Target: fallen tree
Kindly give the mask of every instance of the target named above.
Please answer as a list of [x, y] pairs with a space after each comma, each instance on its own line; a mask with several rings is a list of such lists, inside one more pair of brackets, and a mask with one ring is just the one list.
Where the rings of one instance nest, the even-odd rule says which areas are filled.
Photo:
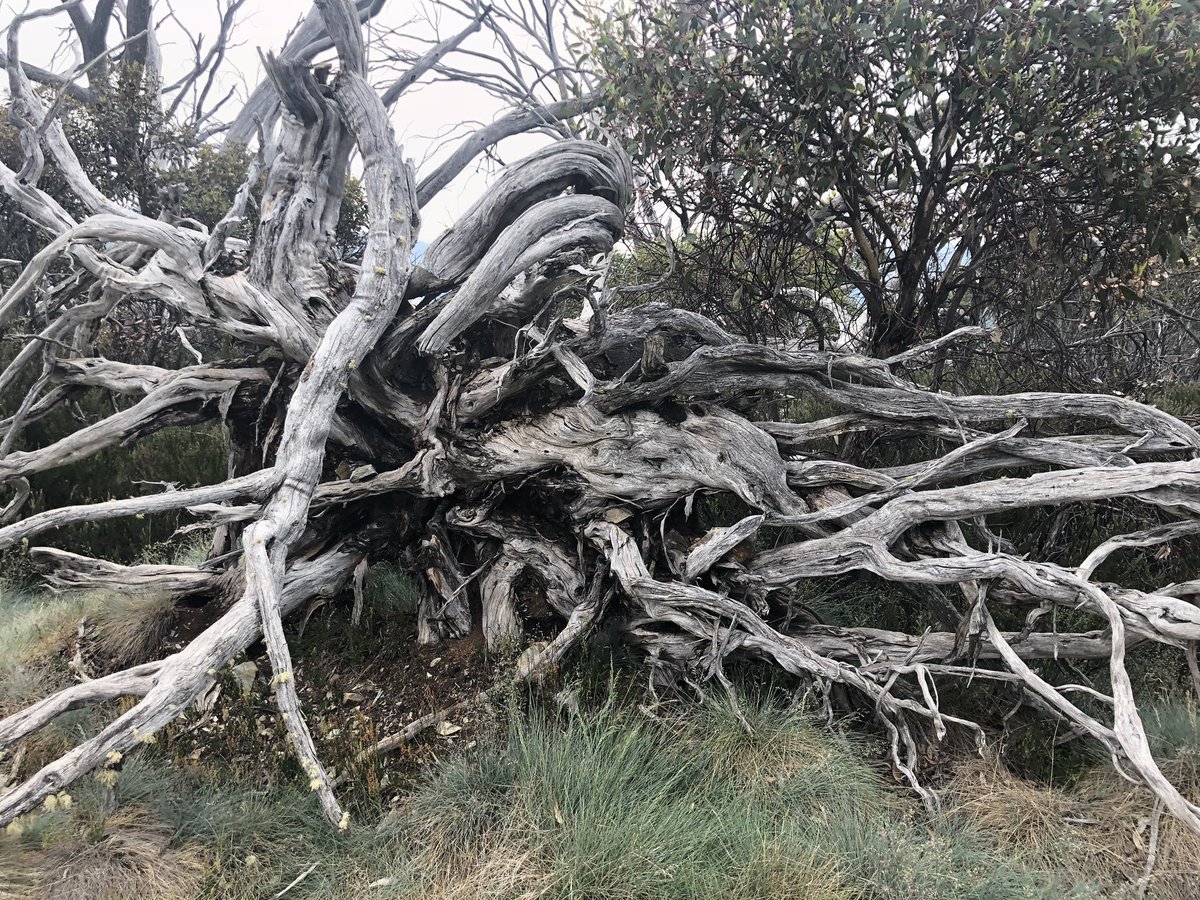
[[[994, 678], [1022, 687], [1024, 699], [1099, 741], [1120, 772], [1150, 789], [1166, 809], [1200, 833], [1200, 811], [1163, 776], [1150, 751], [1124, 661], [1128, 646], [1153, 641], [1193, 654], [1200, 632], [1196, 581], [1146, 591], [1094, 580], [1100, 562], [1125, 547], [1154, 546], [1200, 530], [1200, 434], [1175, 417], [1119, 396], [1042, 393], [961, 397], [924, 390], [903, 372], [952, 343], [995, 337], [972, 327], [890, 358], [752, 345], [696, 314], [654, 303], [615, 313], [591, 263], [620, 239], [631, 192], [629, 166], [618, 148], [578, 139], [561, 139], [506, 169], [481, 200], [413, 262], [422, 206], [449, 178], [420, 181], [394, 140], [382, 96], [370, 87], [357, 7], [345, 0], [319, 0], [304, 27], [336, 49], [341, 69], [328, 85], [315, 78], [307, 56], [267, 57], [270, 84], [257, 94], [281, 109], [272, 152], [258, 160], [226, 221], [209, 232], [188, 221], [151, 220], [109, 201], [88, 181], [60, 127], [19, 63], [18, 20], [9, 31], [7, 75], [31, 156], [22, 172], [0, 168], [0, 184], [50, 239], [0, 299], [0, 319], [7, 328], [33, 304], [42, 322], [0, 377], [6, 390], [42, 366], [3, 424], [0, 479], [12, 495], [0, 523], [0, 548], [45, 540], [58, 526], [183, 510], [215, 538], [206, 566], [122, 566], [43, 546], [30, 551], [55, 586], [156, 590], [209, 602], [225, 612], [177, 654], [73, 685], [0, 722], [0, 748], [12, 748], [67, 710], [124, 697], [136, 700], [96, 734], [0, 794], [0, 825], [154, 737], [209, 689], [215, 674], [261, 637], [268, 647], [276, 699], [295, 753], [332, 824], [348, 824], [311, 738], [297, 692], [283, 620], [308, 600], [348, 590], [366, 560], [403, 557], [420, 583], [419, 640], [430, 645], [481, 629], [490, 648], [524, 643], [520, 592], [531, 581], [566, 624], [558, 637], [522, 660], [519, 677], [557, 665], [601, 618], [612, 618], [658, 671], [685, 683], [713, 678], [733, 693], [725, 662], [744, 657], [866, 701], [890, 735], [893, 764], [921, 794], [921, 751], [957, 727], [984, 737], [980, 726], [941, 704], [938, 685], [949, 679]], [[27, 512], [29, 477], [168, 426], [223, 421], [230, 440], [229, 479], [218, 484], [139, 494], [95, 504]], [[986, 527], [989, 515], [1124, 497], [1148, 510], [1146, 529], [1105, 540], [1076, 568], [1021, 557]], [[825, 625], [796, 609], [796, 584], [861, 571], [914, 588], [940, 625], [921, 634]], [[149, 299], [240, 353], [174, 371], [102, 358], [95, 337], [126, 302]], [[45, 447], [16, 451], [24, 426], [84, 389], [137, 399]], [[877, 467], [828, 458], [822, 441], [865, 432], [918, 439], [943, 451], [913, 465]], [[370, 224], [359, 264], [335, 262], [330, 246], [352, 150], [361, 156]], [[1039, 659], [1107, 659], [1112, 694], [1084, 685], [1052, 686], [1037, 670]], [[810, 397], [837, 411], [817, 421], [759, 421], [746, 397]], [[36, 185], [43, 153], [50, 155], [88, 214], [78, 221]], [[265, 194], [251, 245], [229, 236], [262, 172]], [[1081, 609], [1096, 621], [1087, 632], [1058, 632], [1054, 609]], [[706, 527], [699, 499], [725, 495], [739, 511]], [[1026, 613], [1021, 631], [1002, 631], [993, 616], [999, 605]], [[424, 56], [403, 77], [410, 84], [453, 43]], [[1082, 693], [1110, 712], [1099, 718], [1072, 698]], [[381, 752], [411, 736], [383, 738]]]

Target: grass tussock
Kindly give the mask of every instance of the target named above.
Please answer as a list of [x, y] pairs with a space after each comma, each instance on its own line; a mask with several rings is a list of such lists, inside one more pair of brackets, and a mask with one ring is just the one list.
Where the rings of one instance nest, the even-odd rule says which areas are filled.
[[119, 594], [108, 592], [100, 596], [93, 596], [89, 605], [89, 623], [94, 627], [99, 653], [112, 665], [125, 666], [141, 662], [156, 654], [175, 620], [177, 608], [169, 595], [161, 593], [139, 593]]
[[[56, 595], [0, 580], [0, 717], [10, 715], [84, 677], [89, 677], [160, 656], [163, 642], [175, 618], [176, 608], [167, 595], [146, 593], [102, 591]], [[65, 714], [24, 742], [23, 772], [35, 771], [93, 733], [100, 719], [87, 708]]]
[[803, 714], [762, 703], [745, 710], [749, 732], [719, 703], [667, 724], [648, 722], [612, 709], [559, 726], [538, 716], [515, 722], [505, 745], [444, 764], [412, 798], [397, 825], [413, 837], [417, 871], [433, 873], [422, 885], [422, 896], [591, 897], [1020, 898], [1063, 895], [1053, 879], [988, 846], [981, 833], [965, 827], [941, 828], [910, 820], [912, 808], [884, 786], [853, 740], [817, 729]]
[[172, 848], [173, 832], [160, 824], [146, 826], [143, 811], [133, 807], [110, 819], [100, 837], [77, 836], [40, 855], [37, 868], [39, 874], [30, 894], [48, 900], [94, 900], [100, 898], [163, 897], [191, 897], [200, 889], [209, 867], [209, 859], [195, 847]]
[[[0, 716], [14, 711], [71, 682], [67, 665], [82, 622], [85, 660], [107, 670], [132, 665], [160, 655], [161, 646], [175, 620], [177, 609], [170, 596], [159, 592], [93, 591], [58, 595], [0, 578]], [[194, 544], [175, 548], [160, 547], [146, 558], [194, 565], [203, 560], [204, 549]]]
[[122, 810], [109, 818], [101, 786], [89, 780], [74, 789], [69, 808], [62, 802], [21, 819], [18, 828], [0, 838], [0, 896], [64, 896], [251, 898], [275, 895], [299, 877], [288, 898], [696, 898], [703, 897], [847, 899], [854, 898], [1026, 898], [1066, 896], [1053, 878], [987, 841], [978, 829], [929, 823], [901, 793], [887, 789], [855, 740], [819, 729], [804, 714], [761, 703], [744, 710], [750, 731], [718, 703], [666, 721], [611, 707], [566, 719], [537, 713], [512, 717], [503, 741], [439, 762], [397, 811], [338, 835], [323, 822], [311, 795], [284, 787], [261, 790], [191, 774], [166, 760], [130, 757], [117, 783]]
[[[1151, 823], [1157, 815], [1152, 797], [1143, 787], [1129, 783], [1116, 774], [1107, 760], [1102, 760], [1067, 791], [1017, 777], [995, 759], [959, 763], [955, 777], [945, 792], [953, 818], [973, 821], [1006, 851], [1023, 853], [1039, 868], [1066, 873], [1079, 880], [1086, 879], [1099, 896], [1110, 898], [1138, 898], [1151, 843]], [[1143, 715], [1148, 737], [1165, 775], [1192, 803], [1200, 803], [1200, 717], [1192, 704], [1163, 704], [1149, 708]], [[1192, 900], [1200, 895], [1200, 840], [1169, 815], [1162, 815], [1158, 822], [1157, 857], [1143, 896], [1160, 900]]]
[[367, 609], [377, 616], [387, 618], [410, 618], [415, 616], [419, 598], [417, 587], [410, 577], [401, 569], [389, 562], [381, 562], [371, 566], [367, 573], [364, 586], [364, 592]]
[[0, 714], [9, 714], [46, 695], [47, 691], [63, 686], [68, 682], [65, 666], [58, 663], [57, 658], [70, 643], [80, 620], [85, 617], [88, 604], [83, 598], [62, 598], [28, 592], [0, 583]]
[[25, 591], [5, 586], [0, 587], [0, 713], [10, 713], [69, 683], [68, 662], [82, 622], [84, 629], [84, 646], [87, 657], [105, 668], [124, 667], [156, 656], [177, 612], [168, 595], [153, 593], [119, 593], [108, 591], [59, 596]]

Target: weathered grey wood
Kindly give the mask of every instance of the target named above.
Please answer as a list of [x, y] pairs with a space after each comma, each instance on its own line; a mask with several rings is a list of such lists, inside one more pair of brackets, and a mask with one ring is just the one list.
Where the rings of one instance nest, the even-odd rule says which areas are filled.
[[242, 477], [228, 480], [220, 484], [187, 489], [171, 490], [123, 499], [49, 509], [29, 516], [0, 529], [0, 548], [7, 547], [51, 529], [67, 525], [125, 517], [169, 512], [239, 499], [264, 497], [273, 481], [273, 469], [264, 469]]
[[589, 95], [578, 98], [571, 98], [551, 104], [513, 112], [480, 129], [461, 142], [453, 154], [432, 173], [421, 181], [418, 187], [418, 202], [422, 208], [444, 188], [476, 157], [503, 139], [582, 114], [599, 105], [599, 96]]
[[525, 567], [521, 560], [502, 555], [492, 566], [484, 578], [481, 588], [482, 617], [481, 625], [487, 648], [492, 652], [518, 646], [523, 634], [523, 630], [515, 608], [515, 583]]
[[[256, 87], [224, 135], [226, 143], [249, 144], [254, 138], [259, 128], [264, 126], [269, 131], [279, 111], [279, 100], [272, 80], [267, 78]], [[325, 21], [314, 6], [291, 36], [279, 54], [285, 60], [307, 63], [319, 54], [334, 47], [326, 29]], [[355, 7], [360, 22], [365, 22], [379, 13], [387, 0], [356, 0]]]
[[[10, 453], [0, 460], [0, 482], [57, 468], [88, 457], [107, 447], [144, 437], [164, 427], [191, 424], [220, 416], [220, 405], [231, 402], [235, 393], [245, 385], [255, 383], [265, 386], [270, 379], [263, 369], [234, 369], [199, 366], [168, 373], [152, 386], [146, 382], [146, 395], [143, 400], [96, 423], [83, 427], [54, 443], [37, 450]], [[133, 387], [127, 374], [122, 383], [129, 388]], [[94, 369], [89, 377], [97, 377]]]
[[506, 168], [497, 181], [462, 217], [427, 248], [407, 290], [409, 296], [420, 296], [461, 282], [505, 230], [536, 204], [560, 195], [569, 188], [577, 194], [588, 194], [605, 198], [622, 211], [629, 203], [629, 175], [627, 163], [619, 153], [605, 146], [585, 141], [562, 141], [554, 143]]
[[221, 577], [220, 573], [190, 566], [153, 564], [121, 565], [76, 554], [50, 547], [35, 547], [30, 550], [31, 561], [40, 568], [47, 571], [46, 578], [53, 587], [60, 590], [87, 590], [102, 589], [120, 592], [151, 592], [181, 595], [199, 594], [212, 590], [214, 585]]
[[418, 608], [418, 643], [424, 646], [435, 646], [446, 638], [462, 638], [471, 632], [473, 623], [469, 607], [468, 580], [454, 553], [444, 529], [436, 523], [421, 542], [417, 556], [424, 579], [421, 583], [422, 593]]
[[782, 514], [798, 513], [805, 507], [786, 485], [786, 472], [773, 441], [742, 418], [718, 407], [700, 415], [689, 414], [677, 427], [669, 427], [663, 418], [647, 411], [620, 416], [606, 416], [589, 406], [560, 409], [527, 423], [514, 423], [455, 459], [456, 464], [488, 472], [491, 477], [529, 475], [557, 466], [569, 466], [588, 486], [592, 498], [619, 498], [641, 506], [660, 506], [703, 490], [728, 491], [753, 506]]
[[[661, 304], [649, 304], [627, 312], [596, 335], [581, 323], [564, 323], [566, 346], [586, 364], [637, 345], [651, 333], [658, 332], [670, 335], [672, 348], [730, 344], [734, 339], [708, 320], [687, 311], [669, 308]], [[460, 421], [466, 422], [483, 416], [508, 399], [520, 396], [545, 380], [555, 364], [551, 358], [554, 342], [538, 345], [526, 353], [492, 368], [484, 368], [473, 374], [463, 387], [459, 400]]]
[[439, 312], [420, 338], [418, 348], [425, 354], [439, 354], [469, 326], [490, 311], [503, 289], [520, 273], [566, 249], [583, 247], [595, 253], [608, 252], [622, 232], [625, 211], [603, 197], [586, 194], [577, 194], [551, 198], [538, 202], [525, 211], [497, 237], [462, 286], [441, 304]]
[[473, 534], [493, 538], [500, 543], [500, 557], [520, 565], [513, 575], [513, 579], [526, 571], [532, 572], [541, 584], [546, 602], [564, 617], [569, 617], [584, 600], [588, 585], [579, 565], [578, 556], [572, 549], [545, 536], [521, 521], [498, 515], [486, 506], [472, 507], [457, 507], [448, 511], [446, 518], [448, 524]]
[[691, 548], [684, 561], [680, 574], [684, 582], [691, 582], [706, 572], [739, 545], [752, 539], [764, 522], [766, 517], [760, 515], [746, 517], [729, 527], [712, 529]]
[[[859, 696], [878, 712], [896, 767], [922, 796], [922, 751], [954, 729], [985, 735], [938, 696], [939, 679], [980, 677], [1019, 684], [1035, 706], [1089, 735], [1189, 828], [1200, 831], [1199, 813], [1165, 777], [1150, 752], [1123, 658], [1129, 646], [1150, 641], [1191, 652], [1200, 638], [1197, 578], [1151, 592], [1092, 579], [1111, 552], [1172, 542], [1200, 529], [1200, 436], [1179, 418], [1119, 396], [1025, 392], [1004, 396], [959, 396], [925, 390], [901, 375], [907, 364], [990, 333], [971, 326], [884, 360], [802, 346], [755, 346], [696, 314], [654, 303], [622, 309], [593, 257], [614, 247], [632, 196], [629, 162], [605, 142], [559, 140], [510, 167], [412, 269], [419, 207], [495, 140], [592, 109], [591, 96], [506, 116], [472, 136], [420, 184], [394, 142], [384, 102], [370, 88], [360, 24], [379, 0], [320, 0], [243, 114], [262, 118], [267, 142], [228, 214], [213, 232], [144, 217], [98, 192], [20, 64], [10, 30], [6, 67], [12, 94], [27, 116], [20, 173], [0, 163], [0, 187], [48, 237], [0, 300], [0, 318], [11, 324], [34, 310], [37, 324], [0, 375], [0, 392], [32, 378], [0, 423], [0, 548], [69, 524], [186, 510], [196, 527], [243, 538], [201, 567], [125, 566], [44, 547], [32, 551], [57, 588], [156, 591], [214, 602], [226, 614], [179, 653], [66, 689], [0, 723], [0, 746], [28, 736], [68, 709], [127, 696], [138, 701], [103, 729], [0, 796], [0, 825], [166, 726], [205, 690], [211, 675], [261, 634], [269, 648], [275, 697], [297, 757], [330, 822], [347, 824], [305, 723], [283, 620], [304, 598], [341, 591], [353, 575], [358, 616], [367, 559], [404, 558], [423, 587], [417, 632], [424, 643], [465, 636], [478, 627], [490, 649], [525, 640], [518, 586], [532, 585], [566, 624], [542, 651], [526, 651], [514, 678], [539, 680], [616, 604], [622, 617], [615, 627], [653, 660], [656, 676], [714, 680], [732, 691], [723, 666], [736, 656]], [[164, 426], [222, 419], [233, 436], [229, 479], [218, 484], [56, 509], [32, 510], [29, 478]], [[1017, 555], [989, 518], [1035, 507], [1062, 508], [1119, 498], [1146, 521], [1100, 542], [1077, 569]], [[798, 584], [857, 571], [891, 581], [936, 615], [940, 630], [913, 634], [824, 626], [799, 603]], [[100, 357], [104, 328], [144, 307], [234, 358], [169, 369]], [[41, 447], [18, 445], [24, 427], [89, 392], [127, 396], [120, 410]], [[359, 264], [333, 259], [333, 237], [354, 146], [360, 154], [370, 227]], [[1092, 687], [1048, 685], [1026, 661], [1059, 657], [1107, 660], [1112, 688], [1095, 715], [1071, 700]], [[252, 243], [234, 243], [227, 232], [244, 214], [260, 168], [267, 188]], [[62, 172], [77, 219], [35, 183], [46, 159]], [[913, 441], [918, 462], [878, 466], [872, 442]], [[761, 421], [804, 400], [830, 407], [817, 422]], [[475, 25], [429, 51], [392, 89], [412, 84]], [[1060, 606], [1093, 618], [1085, 631], [1057, 634], [1047, 613]], [[445, 708], [378, 742], [381, 753], [411, 739], [446, 714]], [[1001, 633], [990, 614], [999, 604], [1027, 617], [1025, 631]], [[341, 71], [326, 85], [307, 62], [336, 47]], [[700, 508], [702, 494], [725, 500]]]
[[[932, 663], [953, 660], [961, 649], [958, 635], [946, 632], [929, 632], [913, 635], [867, 627], [846, 628], [814, 625], [796, 629], [790, 634], [820, 655], [860, 664], [869, 669], [888, 671], [897, 664]], [[1108, 659], [1112, 651], [1111, 637], [1107, 632], [1098, 630], [1084, 633], [1004, 633], [1004, 638], [1023, 659]], [[1001, 655], [985, 637], [979, 645], [977, 659], [998, 659]], [[1128, 647], [1143, 642], [1144, 638], [1135, 635], [1127, 643]]]

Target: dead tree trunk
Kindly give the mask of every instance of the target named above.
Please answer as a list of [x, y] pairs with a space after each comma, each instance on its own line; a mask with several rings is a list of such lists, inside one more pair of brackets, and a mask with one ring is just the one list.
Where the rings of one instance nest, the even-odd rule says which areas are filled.
[[[1017, 682], [1038, 705], [1102, 742], [1116, 765], [1198, 832], [1200, 812], [1165, 779], [1150, 752], [1123, 660], [1128, 646], [1148, 640], [1190, 650], [1200, 638], [1195, 582], [1147, 591], [1094, 581], [1096, 566], [1121, 547], [1154, 545], [1200, 530], [1200, 435], [1175, 417], [1117, 396], [1034, 393], [963, 397], [926, 391], [901, 373], [948, 342], [987, 337], [973, 328], [890, 359], [750, 345], [700, 316], [654, 303], [611, 314], [583, 263], [609, 252], [622, 231], [632, 176], [621, 152], [607, 145], [562, 139], [507, 169], [483, 198], [412, 264], [421, 207], [455, 172], [418, 179], [395, 143], [383, 101], [370, 89], [359, 20], [370, 4], [319, 0], [305, 25], [314, 45], [336, 47], [341, 69], [331, 85], [319, 84], [296, 57], [272, 59], [258, 102], [281, 109], [253, 248], [225, 235], [152, 220], [107, 201], [89, 181], [17, 57], [14, 27], [7, 65], [11, 93], [23, 104], [32, 163], [20, 174], [0, 167], [1, 186], [52, 238], [0, 300], [0, 324], [12, 323], [36, 295], [47, 323], [0, 376], [3, 390], [40, 363], [41, 374], [1, 426], [0, 480], [13, 495], [0, 522], [0, 546], [46, 540], [59, 525], [186, 510], [199, 526], [241, 535], [216, 568], [122, 566], [47, 547], [32, 551], [58, 587], [153, 588], [230, 604], [224, 616], [177, 654], [70, 687], [0, 722], [0, 748], [10, 747], [69, 709], [128, 696], [138, 701], [99, 732], [0, 795], [0, 826], [36, 806], [47, 795], [135, 748], [188, 709], [216, 672], [262, 635], [270, 652], [276, 698], [295, 751], [331, 823], [347, 825], [309, 734], [294, 684], [284, 619], [309, 598], [343, 591], [366, 555], [407, 553], [424, 585], [421, 640], [435, 642], [482, 627], [489, 645], [523, 640], [516, 590], [532, 580], [565, 624], [561, 635], [521, 668], [527, 675], [559, 662], [603, 614], [618, 615], [628, 639], [689, 679], [713, 678], [731, 689], [724, 661], [742, 656], [866, 699], [891, 735], [894, 764], [920, 792], [920, 750], [955, 728], [982, 730], [939, 703], [938, 681], [979, 676]], [[281, 411], [240, 431], [237, 459], [226, 482], [25, 514], [26, 479], [168, 425], [219, 420], [239, 408]], [[985, 518], [1014, 510], [1119, 498], [1143, 505], [1158, 525], [1102, 543], [1078, 569], [1021, 557], [991, 539]], [[792, 614], [794, 585], [859, 570], [931, 593], [947, 630], [917, 634], [824, 626]], [[149, 298], [239, 348], [238, 358], [171, 371], [96, 357], [89, 337], [124, 301]], [[62, 389], [109, 391], [138, 400], [46, 447], [16, 450], [23, 428], [67, 396]], [[820, 442], [857, 432], [917, 438], [948, 449], [915, 465], [876, 468], [821, 457]], [[331, 239], [353, 146], [362, 158], [370, 234], [359, 266], [334, 262]], [[1098, 719], [1037, 673], [1037, 659], [1108, 659], [1111, 715]], [[745, 398], [816, 397], [839, 412], [816, 422], [753, 421]], [[38, 187], [38, 153], [49, 153], [90, 215], [77, 221]], [[714, 494], [735, 497], [745, 512], [706, 528], [695, 501]], [[1057, 607], [1081, 608], [1096, 620], [1086, 633], [1057, 633], [1045, 615]], [[1025, 630], [1004, 633], [992, 618], [997, 604], [1028, 610]], [[460, 168], [508, 127], [484, 131], [451, 160]], [[556, 115], [577, 115], [591, 100], [559, 106]], [[571, 319], [565, 311], [583, 299], [588, 315]]]

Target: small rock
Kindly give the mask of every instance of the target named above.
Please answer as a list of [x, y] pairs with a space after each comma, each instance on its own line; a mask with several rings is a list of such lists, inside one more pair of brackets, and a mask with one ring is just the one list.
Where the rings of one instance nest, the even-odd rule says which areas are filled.
[[350, 704], [360, 704], [364, 702], [365, 698], [361, 693], [355, 692], [347, 692], [343, 694], [343, 703]]
[[448, 737], [461, 732], [462, 728], [447, 721], [443, 721], [438, 723], [435, 729], [437, 734], [444, 737]]
[[236, 682], [244, 695], [251, 692], [253, 688], [257, 674], [257, 664], [252, 660], [248, 660], [232, 667], [231, 672]]

